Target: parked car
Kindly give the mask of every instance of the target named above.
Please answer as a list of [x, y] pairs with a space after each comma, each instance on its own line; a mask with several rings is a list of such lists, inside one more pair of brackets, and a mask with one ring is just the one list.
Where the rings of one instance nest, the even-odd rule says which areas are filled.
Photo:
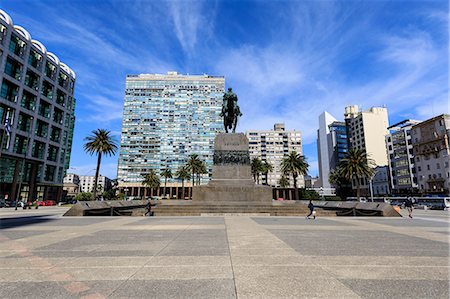
[[45, 201], [41, 200], [40, 201], [36, 201], [35, 204], [39, 206], [46, 206], [46, 205]]
[[52, 200], [44, 200], [45, 204], [45, 206], [52, 206], [56, 205], [56, 202]]

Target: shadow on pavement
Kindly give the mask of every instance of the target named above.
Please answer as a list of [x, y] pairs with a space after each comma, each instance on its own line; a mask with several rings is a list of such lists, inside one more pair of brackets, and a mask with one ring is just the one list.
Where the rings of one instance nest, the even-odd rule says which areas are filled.
[[40, 215], [36, 216], [29, 216], [13, 217], [9, 217], [0, 219], [0, 227], [1, 229], [5, 229], [28, 225], [46, 222], [56, 220], [56, 219], [49, 217], [52, 215]]

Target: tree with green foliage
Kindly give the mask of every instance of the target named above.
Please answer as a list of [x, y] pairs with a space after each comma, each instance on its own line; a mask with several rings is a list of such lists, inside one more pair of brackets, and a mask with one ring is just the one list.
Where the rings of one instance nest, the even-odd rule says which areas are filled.
[[115, 194], [115, 190], [110, 190], [102, 192], [102, 195], [101, 195], [104, 200], [115, 200], [117, 199]]
[[160, 187], [160, 180], [155, 171], [151, 169], [148, 173], [144, 174], [143, 177], [144, 178], [142, 184], [147, 187], [148, 187], [152, 190]]
[[299, 191], [299, 195], [301, 199], [306, 200], [316, 200], [320, 198], [320, 197], [319, 193], [313, 190], [308, 190], [305, 188], [300, 188]]
[[288, 187], [290, 183], [288, 178], [284, 175], [282, 175], [278, 182], [278, 184], [279, 184], [281, 188], [285, 188]]
[[184, 186], [184, 182], [185, 180], [189, 180], [191, 177], [189, 170], [187, 167], [188, 166], [182, 166], [177, 170], [176, 174], [175, 174], [177, 178], [181, 180], [182, 184], [182, 199], [184, 199], [184, 191], [185, 193]]
[[306, 161], [306, 157], [297, 153], [296, 151], [292, 151], [288, 155], [284, 157], [281, 163], [281, 170], [284, 175], [292, 175], [294, 184], [294, 199], [298, 201], [298, 196], [297, 177], [300, 175], [306, 175], [308, 171], [309, 165]]
[[197, 184], [200, 185], [201, 181], [201, 175], [204, 174], [208, 174], [208, 170], [205, 162], [201, 160], [200, 159], [197, 171]]
[[191, 177], [192, 179], [192, 186], [196, 185], [195, 184], [195, 177], [196, 173], [198, 173], [201, 162], [202, 162], [197, 154], [191, 154], [186, 164], [187, 168], [188, 168], [192, 175]]
[[82, 192], [78, 194], [77, 194], [74, 199], [74, 200], [81, 201], [91, 201], [93, 199], [92, 194], [93, 193], [87, 192]]
[[258, 158], [256, 157], [251, 160], [251, 172], [253, 176], [254, 180], [258, 185], [259, 183], [259, 175], [263, 170], [263, 162]]
[[167, 180], [168, 178], [172, 178], [172, 173], [170, 169], [168, 168], [167, 168], [163, 170], [160, 175], [163, 177], [164, 177], [164, 191], [166, 197], [167, 195]]
[[[361, 149], [351, 148], [347, 153], [346, 157], [339, 161], [338, 166], [336, 170], [338, 178], [342, 178], [351, 181], [354, 179], [356, 184], [357, 190], [357, 197], [359, 201], [360, 195], [360, 180], [364, 178], [371, 178], [374, 174], [374, 168], [375, 164], [373, 160], [369, 157], [365, 151]], [[333, 174], [333, 181], [335, 178]]]
[[117, 152], [118, 148], [117, 144], [115, 140], [110, 131], [102, 129], [98, 129], [93, 131], [92, 130], [92, 135], [86, 137], [84, 140], [86, 142], [84, 145], [84, 149], [89, 155], [97, 154], [97, 164], [94, 181], [94, 185], [92, 197], [95, 201], [97, 194], [97, 186], [100, 167], [102, 155], [112, 156]]
[[273, 169], [274, 169], [272, 165], [266, 161], [262, 162], [262, 170], [261, 172], [263, 173], [265, 177], [266, 185], [268, 185], [268, 173], [273, 171]]

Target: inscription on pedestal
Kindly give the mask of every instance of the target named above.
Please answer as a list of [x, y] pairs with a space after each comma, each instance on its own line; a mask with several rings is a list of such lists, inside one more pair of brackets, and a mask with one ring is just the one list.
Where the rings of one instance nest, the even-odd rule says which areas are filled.
[[215, 150], [214, 152], [213, 161], [214, 165], [250, 165], [250, 158], [249, 153], [248, 151], [228, 150]]

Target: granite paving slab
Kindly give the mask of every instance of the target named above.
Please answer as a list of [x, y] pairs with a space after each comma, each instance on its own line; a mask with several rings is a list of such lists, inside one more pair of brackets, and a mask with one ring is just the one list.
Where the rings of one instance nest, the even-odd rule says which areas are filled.
[[407, 218], [403, 217], [405, 218], [389, 219], [385, 219], [373, 218], [367, 219], [366, 217], [363, 221], [379, 224], [394, 226], [417, 227], [449, 227], [450, 223], [450, 222], [442, 221], [437, 221], [418, 219], [412, 218], [414, 219]]
[[3, 236], [9, 239], [15, 240], [25, 238], [32, 236], [42, 235], [48, 233], [56, 231], [57, 230], [2, 230], [0, 234], [0, 236]]
[[318, 217], [315, 219], [305, 219], [305, 217], [251, 217], [252, 220], [261, 225], [293, 225], [324, 226], [352, 226], [352, 224], [344, 223]]
[[128, 280], [118, 286], [114, 292], [108, 298], [175, 298], [179, 299], [192, 298], [224, 298], [229, 299], [236, 298], [235, 287], [232, 279], [187, 279], [185, 280], [149, 280], [145, 281], [135, 280]]
[[373, 299], [406, 298], [413, 298], [422, 299], [426, 298], [441, 299], [449, 299], [449, 281], [415, 280], [373, 280], [351, 279], [340, 279], [341, 282], [347, 286], [353, 291], [363, 298]]
[[391, 256], [426, 256], [449, 257], [449, 245], [444, 243], [404, 235], [385, 231], [340, 231], [282, 230], [273, 229], [269, 231], [301, 254], [305, 255], [342, 256], [367, 256], [376, 255], [381, 252], [386, 255]]

